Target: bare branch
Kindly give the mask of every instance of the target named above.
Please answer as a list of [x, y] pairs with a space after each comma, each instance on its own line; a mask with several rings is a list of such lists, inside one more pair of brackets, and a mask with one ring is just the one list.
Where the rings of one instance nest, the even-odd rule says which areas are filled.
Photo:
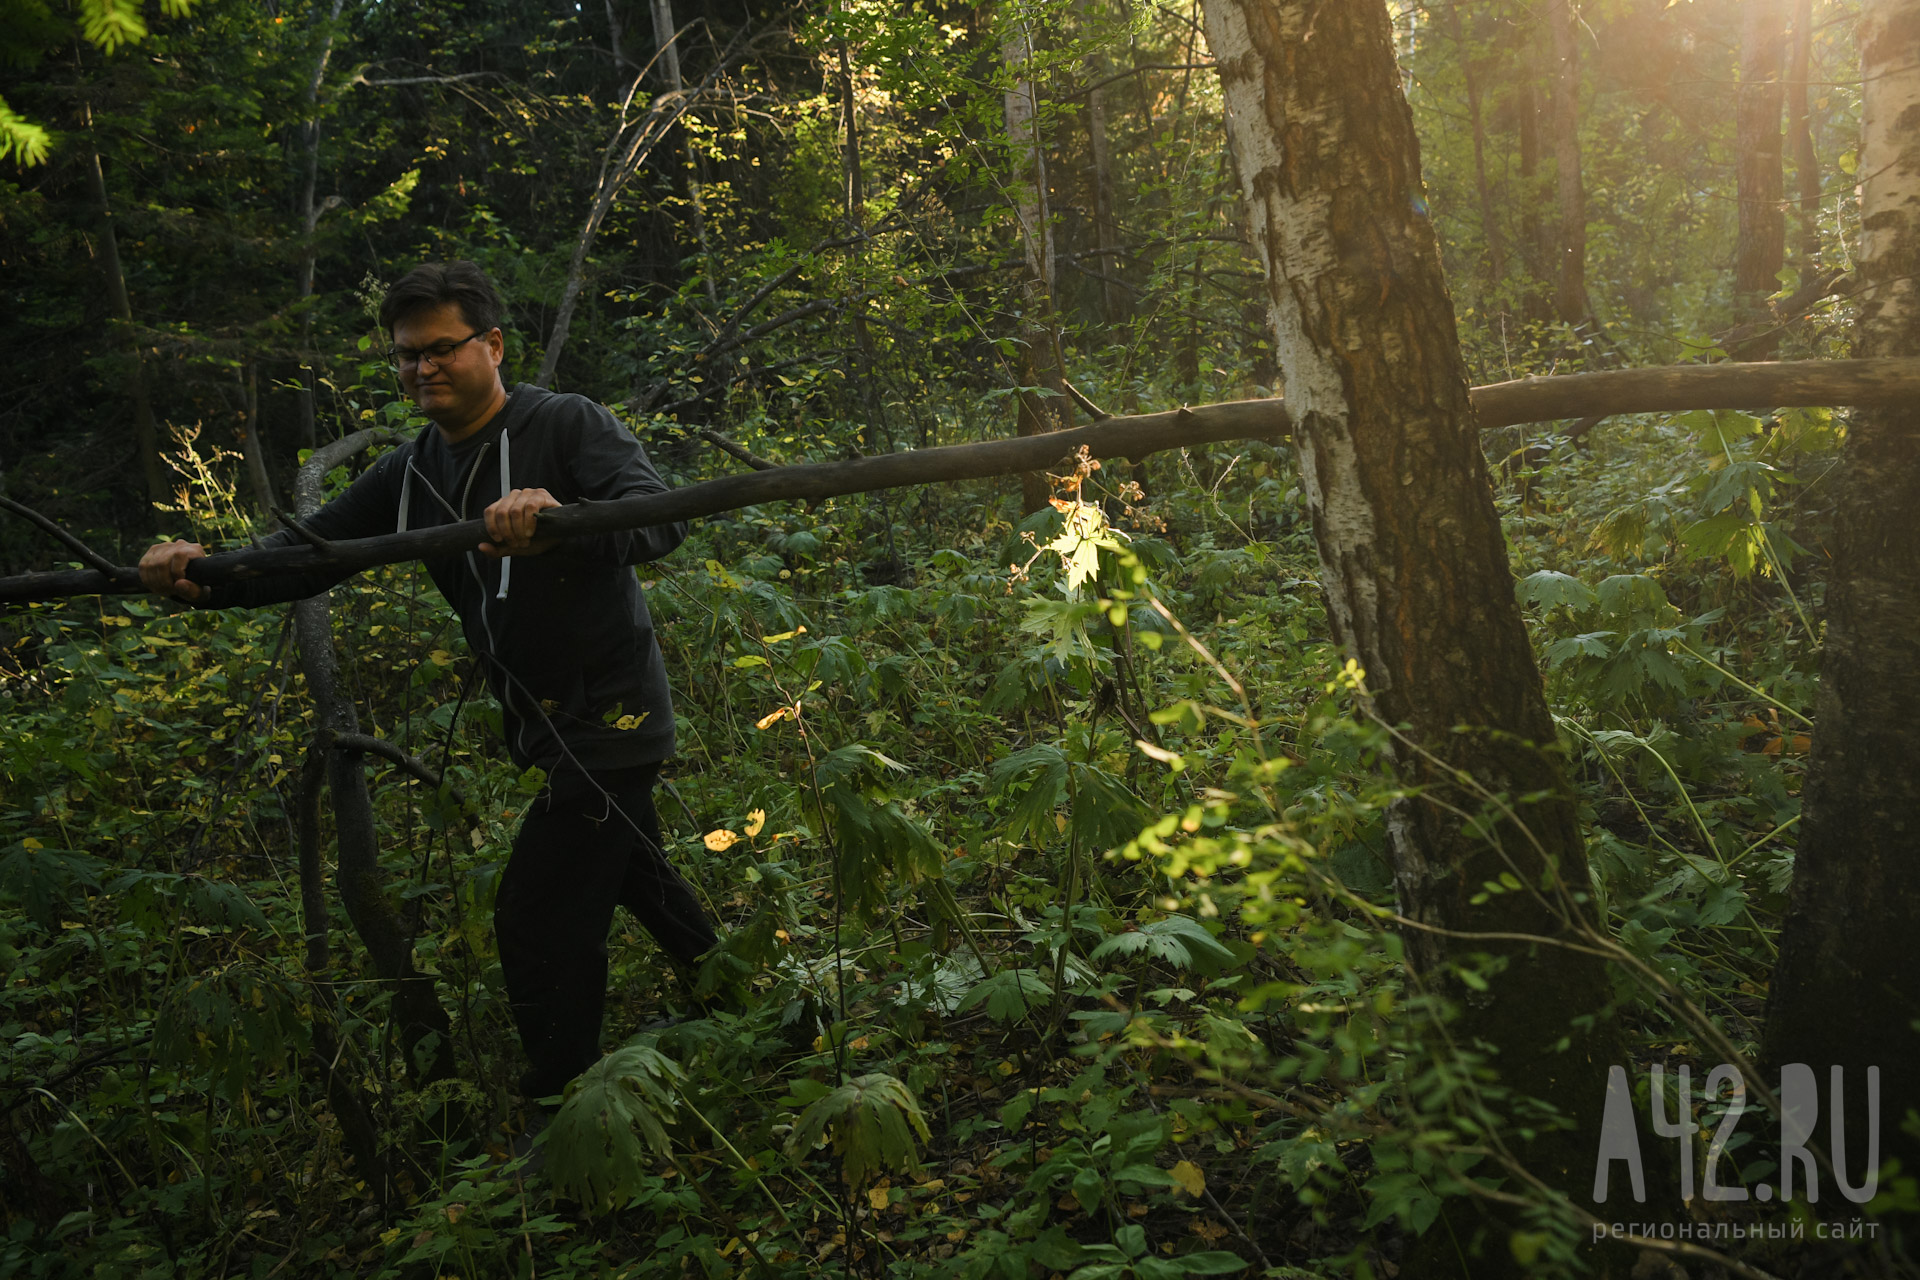
[[778, 465], [759, 457], [718, 431], [701, 426], [695, 433], [755, 470], [763, 471], [776, 469]]
[[[539, 516], [539, 536], [576, 537], [687, 520], [772, 501], [823, 498], [909, 486], [994, 477], [1048, 468], [1084, 447], [1095, 457], [1137, 458], [1160, 450], [1242, 439], [1282, 440], [1292, 429], [1287, 407], [1276, 398], [1112, 418], [1089, 426], [1034, 436], [876, 455], [847, 461], [779, 467], [712, 480], [664, 493], [552, 509]], [[1920, 397], [1920, 358], [1679, 366], [1526, 379], [1479, 388], [1472, 393], [1482, 428], [1606, 414], [1764, 407], [1898, 404]], [[473, 551], [485, 537], [484, 522], [473, 521], [337, 543], [327, 553], [311, 547], [248, 548], [189, 562], [188, 577], [204, 586], [321, 569], [345, 574], [375, 565]], [[0, 602], [21, 602], [82, 594], [139, 592], [136, 572], [118, 568], [111, 574], [96, 571], [37, 573], [0, 579]], [[300, 482], [318, 484], [309, 462]]]
[[479, 71], [466, 73], [374, 79], [367, 78], [363, 73], [355, 76], [349, 85], [372, 87], [398, 87], [431, 84], [446, 84], [466, 82], [487, 78], [506, 78], [502, 73], [495, 71]]
[[0, 508], [28, 521], [66, 546], [84, 561], [100, 572], [111, 574], [116, 571], [116, 566], [93, 550], [82, 540], [55, 522], [23, 504], [0, 496]]

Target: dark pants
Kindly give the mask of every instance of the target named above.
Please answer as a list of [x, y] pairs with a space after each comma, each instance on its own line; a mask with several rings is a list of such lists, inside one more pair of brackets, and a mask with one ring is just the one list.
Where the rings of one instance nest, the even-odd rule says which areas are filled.
[[607, 975], [607, 937], [616, 903], [626, 907], [676, 962], [693, 964], [718, 941], [693, 890], [665, 859], [653, 796], [657, 764], [587, 775], [562, 767], [533, 801], [517, 835], [497, 894], [494, 922], [507, 992], [531, 1070], [521, 1081], [523, 1093], [532, 1098], [554, 1095], [599, 1057]]

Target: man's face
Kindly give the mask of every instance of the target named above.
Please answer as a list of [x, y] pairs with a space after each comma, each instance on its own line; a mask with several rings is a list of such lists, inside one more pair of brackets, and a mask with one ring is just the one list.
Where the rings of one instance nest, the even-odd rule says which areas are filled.
[[492, 404], [501, 391], [498, 370], [503, 357], [503, 338], [498, 328], [475, 335], [457, 303], [449, 303], [433, 309], [418, 311], [395, 322], [391, 337], [396, 352], [423, 354], [439, 344], [459, 344], [441, 359], [425, 353], [416, 362], [403, 358], [397, 370], [403, 390], [416, 402], [423, 414], [445, 428], [457, 430], [470, 424]]

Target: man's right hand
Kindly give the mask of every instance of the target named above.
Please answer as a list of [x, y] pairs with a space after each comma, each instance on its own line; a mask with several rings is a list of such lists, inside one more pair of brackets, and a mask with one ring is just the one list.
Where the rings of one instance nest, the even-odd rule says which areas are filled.
[[204, 602], [208, 596], [207, 588], [186, 578], [187, 562], [206, 556], [200, 544], [177, 540], [149, 547], [137, 567], [143, 585], [154, 593], [194, 602]]

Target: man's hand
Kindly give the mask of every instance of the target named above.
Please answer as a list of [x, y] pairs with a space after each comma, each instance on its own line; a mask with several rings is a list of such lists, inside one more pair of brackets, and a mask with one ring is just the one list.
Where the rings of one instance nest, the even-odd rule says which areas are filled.
[[141, 582], [148, 590], [157, 594], [194, 602], [202, 602], [208, 598], [208, 589], [186, 577], [187, 562], [206, 556], [200, 544], [176, 540], [151, 546], [144, 554], [138, 566]]
[[484, 510], [483, 517], [490, 540], [480, 544], [479, 550], [493, 558], [522, 555], [538, 555], [551, 548], [559, 540], [554, 538], [534, 539], [538, 512], [561, 505], [548, 491], [543, 489], [514, 489]]

